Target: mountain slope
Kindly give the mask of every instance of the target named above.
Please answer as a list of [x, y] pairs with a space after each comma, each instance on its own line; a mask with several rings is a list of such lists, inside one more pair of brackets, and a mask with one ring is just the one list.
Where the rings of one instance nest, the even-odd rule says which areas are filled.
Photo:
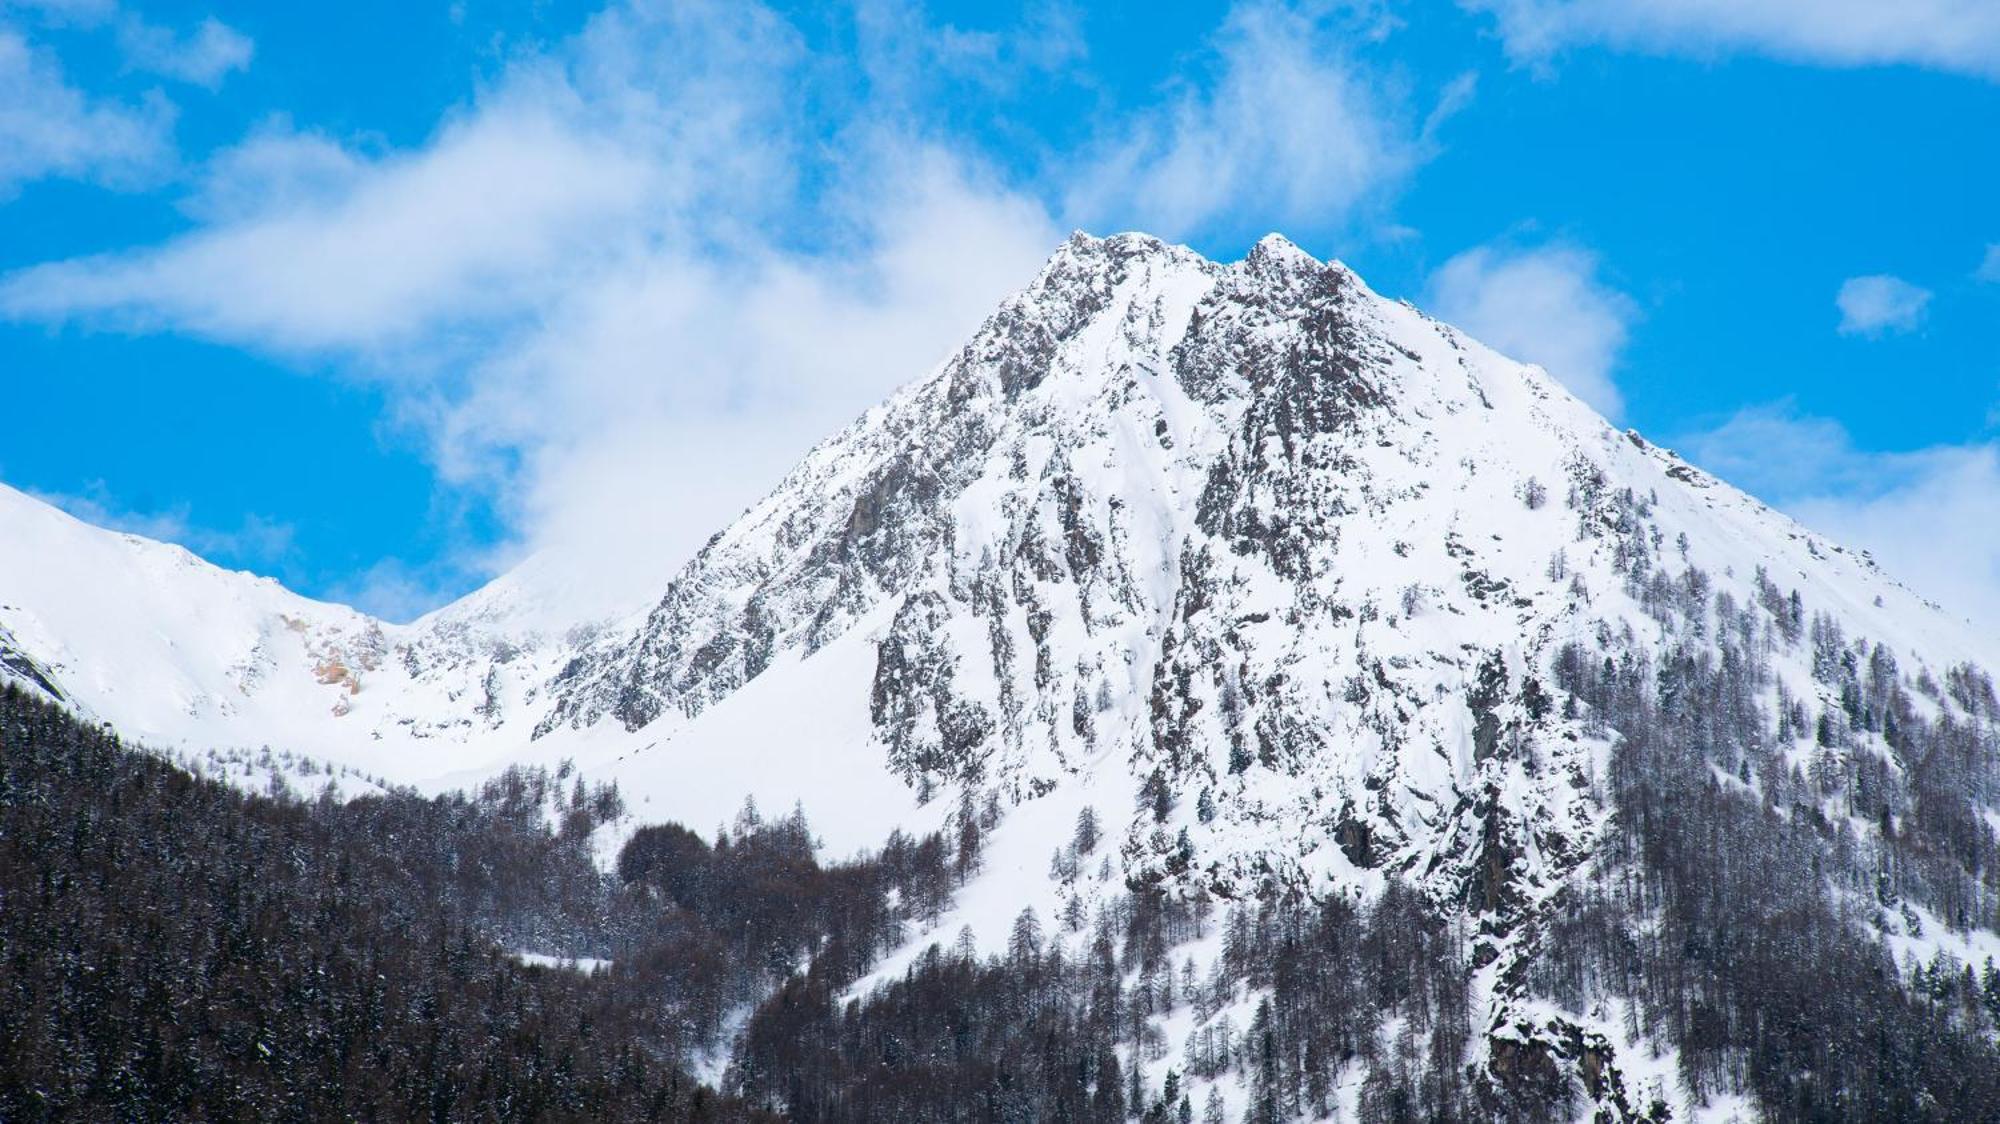
[[[1963, 630], [1869, 565], [1635, 436], [1619, 434], [1539, 371], [1512, 363], [1274, 238], [1229, 268], [1140, 236], [1074, 240], [949, 363], [811, 454], [773, 494], [705, 548], [641, 624], [604, 631], [556, 676], [543, 732], [616, 723], [656, 740], [700, 729], [709, 708], [774, 665], [812, 667], [838, 638], [867, 634], [872, 731], [889, 766], [919, 790], [963, 782], [1025, 798], [1107, 759], [1136, 780], [1161, 771], [1175, 815], [1224, 884], [1272, 857], [1311, 877], [1348, 876], [1412, 845], [1427, 859], [1456, 851], [1453, 809], [1480, 783], [1484, 756], [1467, 696], [1488, 653], [1501, 655], [1509, 697], [1567, 641], [1629, 626], [1657, 639], [1666, 631], [1625, 579], [1633, 571], [1701, 569], [1710, 588], [1754, 603], [1759, 566], [1860, 632], [1925, 655], [1936, 673], [1981, 654]], [[1589, 815], [1554, 795], [1527, 817], [1583, 831]], [[1153, 853], [1140, 826], [1133, 861], [1153, 873], [1175, 856]], [[1336, 835], [1367, 864], [1323, 843]]]
[[[1992, 638], [1978, 636], [1853, 554], [1595, 414], [1539, 370], [1512, 362], [1273, 236], [1230, 265], [1139, 235], [1076, 235], [947, 362], [815, 449], [770, 495], [709, 542], [644, 613], [555, 632], [547, 606], [517, 607], [508, 581], [410, 627], [388, 627], [158, 547], [76, 527], [10, 493], [0, 497], [17, 549], [0, 553], [0, 664], [141, 738], [282, 744], [432, 784], [515, 761], [576, 756], [592, 777], [618, 779], [639, 818], [715, 823], [747, 795], [782, 807], [797, 799], [836, 850], [873, 845], [893, 826], [933, 828], [990, 807], [984, 869], [938, 926], [1000, 942], [1023, 905], [1049, 916], [1102, 906], [1130, 884], [1233, 900], [1281, 888], [1366, 897], [1407, 881], [1464, 930], [1479, 1063], [1499, 1078], [1547, 1070], [1628, 1115], [1654, 1094], [1684, 1108], [1702, 1100], [1664, 1061], [1683, 1040], [1635, 1033], [1615, 1016], [1616, 992], [1559, 1004], [1543, 984], [1550, 930], [1595, 884], [1648, 870], [1629, 848], [1655, 793], [1652, 761], [1788, 822], [1824, 824], [1828, 902], [1848, 903], [1871, 861], [1902, 890], [1879, 901], [1875, 937], [1921, 961], [1992, 954], [1996, 797]], [[1089, 807], [1118, 844], [1095, 876], [1047, 855]], [[1678, 700], [1698, 687], [1716, 713], [1692, 716]]]
[[[308, 660], [318, 678], [336, 679], [349, 664], [358, 669], [375, 660], [367, 651], [385, 645], [380, 625], [349, 609], [311, 602], [289, 593], [270, 580], [220, 571], [178, 547], [99, 530], [10, 489], [0, 488], [0, 537], [11, 545], [0, 557], [0, 611], [14, 647], [39, 662], [65, 695], [100, 716], [162, 734], [185, 727], [203, 729], [269, 722], [272, 713], [246, 713], [258, 687], [276, 671], [295, 671]], [[286, 632], [299, 638], [295, 644], [279, 643]], [[298, 701], [291, 695], [271, 710]]]
[[0, 677], [13, 678], [133, 737], [163, 747], [281, 747], [408, 782], [451, 770], [504, 765], [488, 740], [513, 695], [533, 689], [535, 655], [563, 641], [480, 611], [485, 599], [473, 598], [409, 627], [376, 620], [355, 610], [299, 597], [270, 579], [219, 569], [177, 546], [92, 527], [11, 488], [0, 488]]
[[[1108, 809], [1121, 839], [1113, 885], [1162, 881], [1233, 898], [1275, 881], [1323, 893], [1374, 892], [1389, 875], [1413, 880], [1467, 922], [1487, 1059], [1550, 1058], [1577, 1040], [1625, 1061], [1636, 1099], [1643, 1048], [1610, 1023], [1545, 1014], [1523, 981], [1536, 969], [1549, 910], [1588, 871], [1620, 809], [1608, 789], [1619, 723], [1558, 690], [1561, 668], [1609, 659], [1748, 661], [1756, 671], [1713, 763], [1723, 769], [1860, 775], [1879, 762], [1890, 784], [1910, 783], [1909, 751], [1871, 734], [1817, 746], [1805, 722], [1768, 716], [1857, 710], [1835, 665], [1901, 659], [1897, 686], [1864, 706], [1909, 708], [1910, 721], [1991, 723], [1975, 689], [1953, 702], [1936, 687], [1991, 654], [1979, 640], [1874, 567], [1638, 437], [1616, 431], [1538, 370], [1513, 363], [1274, 238], [1231, 267], [1140, 237], [1073, 240], [946, 365], [811, 454], [778, 490], [700, 554], [641, 625], [601, 635], [559, 674], [544, 732], [622, 724], [658, 746], [625, 782], [643, 791], [679, 783], [674, 748], [696, 742], [742, 684], [760, 682], [763, 713], [790, 709], [772, 677], [795, 686], [872, 666], [868, 745], [849, 732], [779, 751], [774, 765], [836, 742], [857, 763], [872, 749], [922, 798], [967, 787], [1019, 806], [993, 843], [995, 874], [942, 923], [998, 935], [1024, 902], [1053, 915], [1079, 899], [1102, 904], [1106, 883], [1042, 874], [1044, 854], [1082, 806]], [[1989, 930], [1962, 922], [1904, 950], [1974, 962], [1997, 947]], [[1969, 813], [1992, 818], [1991, 788], [1967, 795]], [[754, 733], [731, 743], [738, 754], [771, 753]], [[1856, 818], [1829, 793], [1829, 822]]]

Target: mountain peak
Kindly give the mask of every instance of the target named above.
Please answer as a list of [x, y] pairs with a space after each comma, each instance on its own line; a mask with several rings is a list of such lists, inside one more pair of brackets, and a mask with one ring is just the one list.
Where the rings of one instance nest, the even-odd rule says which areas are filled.
[[[1055, 250], [1042, 269], [1042, 277], [1060, 276], [1086, 270], [1127, 269], [1134, 260], [1151, 260], [1205, 267], [1213, 271], [1225, 268], [1230, 264], [1209, 258], [1182, 244], [1172, 243], [1146, 232], [1130, 231], [1099, 237], [1077, 229]], [[1320, 261], [1281, 233], [1272, 232], [1257, 240], [1240, 264], [1254, 271], [1308, 271], [1328, 268], [1336, 263]]]
[[1316, 267], [1324, 264], [1281, 233], [1273, 232], [1266, 234], [1255, 243], [1246, 260], [1261, 262], [1282, 263]]
[[1176, 266], [1200, 269], [1214, 268], [1214, 264], [1193, 250], [1141, 232], [1126, 232], [1100, 237], [1079, 230], [1074, 232], [1057, 247], [1023, 295], [1030, 296], [1047, 290], [1068, 291], [1074, 289], [1078, 280], [1085, 278], [1095, 279], [1093, 287], [1101, 287], [1103, 282], [1115, 283], [1143, 264], [1172, 268]]

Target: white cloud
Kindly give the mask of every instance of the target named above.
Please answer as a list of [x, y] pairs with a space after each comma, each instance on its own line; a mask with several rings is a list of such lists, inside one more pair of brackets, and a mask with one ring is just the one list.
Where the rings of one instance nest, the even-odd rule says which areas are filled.
[[93, 97], [68, 82], [56, 57], [31, 45], [21, 34], [0, 23], [0, 199], [26, 183], [48, 177], [81, 179], [117, 186], [130, 186], [154, 180], [172, 160], [171, 132], [174, 117], [171, 107], [158, 98], [133, 106]]
[[1889, 571], [1916, 591], [1985, 629], [2000, 631], [2000, 499], [2000, 445], [1993, 442], [1941, 446], [1909, 452], [1883, 453], [1858, 450], [1844, 427], [1829, 419], [1798, 415], [1789, 403], [1748, 408], [1714, 429], [1682, 440], [1683, 449], [1693, 460], [1770, 501], [1808, 525], [1848, 545], [1868, 550]]
[[2000, 507], [2000, 446], [1990, 444], [1939, 448], [1901, 456], [1896, 485], [1875, 494], [1805, 497], [1788, 505], [1800, 520], [1840, 540], [1869, 549], [1886, 568], [1919, 592], [1992, 632], [2000, 629], [2000, 522], [1993, 515]]
[[74, 26], [93, 27], [103, 25], [118, 14], [117, 0], [0, 0], [0, 14], [30, 16], [44, 24], [59, 26]]
[[134, 103], [99, 96], [71, 82], [55, 52], [29, 39], [29, 26], [112, 31], [126, 68], [214, 88], [226, 73], [247, 67], [254, 48], [250, 39], [211, 17], [185, 36], [120, 9], [112, 0], [0, 0], [0, 200], [27, 183], [46, 178], [69, 178], [117, 188], [147, 187], [165, 178], [177, 162], [172, 135], [177, 109], [163, 94], [153, 90]]
[[[186, 209], [199, 226], [156, 248], [39, 266], [0, 280], [0, 310], [19, 318], [181, 331], [279, 353], [333, 358], [387, 388], [397, 421], [425, 437], [447, 484], [489, 493], [516, 534], [490, 565], [545, 551], [539, 579], [586, 592], [585, 611], [608, 611], [657, 592], [674, 565], [771, 485], [808, 446], [947, 354], [1009, 290], [1024, 284], [1061, 235], [1042, 205], [868, 106], [828, 124], [808, 116], [828, 69], [807, 65], [794, 31], [763, 10], [733, 4], [631, 4], [601, 13], [577, 39], [548, 55], [523, 60], [419, 149], [372, 155], [274, 122], [216, 161]], [[347, 592], [402, 616], [428, 593], [425, 576], [391, 564]]]
[[1020, 23], [1010, 27], [974, 30], [930, 22], [921, 6], [893, 0], [856, 0], [854, 10], [858, 60], [876, 98], [908, 104], [933, 95], [949, 82], [969, 82], [985, 94], [1015, 92], [1024, 82], [1064, 78], [1088, 53], [1077, 10], [1056, 0], [1038, 0], [1025, 6]]
[[1736, 52], [1759, 53], [1790, 61], [1835, 66], [1906, 64], [2000, 80], [2000, 7], [1987, 0], [1752, 0], [1460, 0], [1464, 7], [1492, 14], [1511, 58], [1540, 63], [1570, 47], [1595, 44], [1654, 53], [1708, 56]]
[[[1124, 124], [1068, 193], [1067, 212], [1079, 224], [1143, 228], [1168, 237], [1188, 237], [1234, 215], [1248, 215], [1255, 230], [1327, 228], [1397, 187], [1427, 155], [1427, 131], [1391, 81], [1355, 60], [1334, 28], [1291, 7], [1274, 3], [1246, 3], [1233, 8], [1212, 44], [1215, 73], [1207, 84], [1185, 88], [1161, 109]], [[1447, 113], [1470, 97], [1471, 85], [1459, 80], [1444, 93]]]
[[254, 53], [254, 42], [241, 32], [209, 16], [184, 35], [150, 20], [113, 0], [0, 0], [0, 16], [12, 11], [25, 14], [43, 26], [112, 31], [125, 65], [133, 70], [214, 89], [227, 74], [247, 68]]
[[1614, 421], [1623, 413], [1623, 399], [1611, 375], [1639, 309], [1629, 297], [1601, 281], [1595, 255], [1575, 246], [1554, 245], [1519, 251], [1480, 246], [1453, 257], [1429, 277], [1430, 310], [1490, 346], [1517, 359], [1539, 364], [1586, 402]]
[[200, 171], [192, 193], [180, 202], [181, 211], [212, 226], [285, 214], [301, 214], [336, 205], [374, 165], [364, 155], [323, 134], [296, 131], [284, 117], [267, 120], [238, 144], [213, 153]]
[[1876, 478], [1876, 467], [1855, 452], [1846, 429], [1833, 419], [1800, 415], [1789, 402], [1743, 409], [1715, 428], [1690, 435], [1677, 442], [1683, 452], [1721, 478], [1772, 501], [1814, 494], [1850, 493], [1868, 488]]
[[1981, 264], [1974, 274], [1975, 280], [1991, 283], [2000, 283], [2000, 244], [1988, 245]]
[[524, 60], [469, 110], [446, 120], [425, 146], [371, 158], [326, 138], [270, 125], [216, 159], [187, 210], [210, 221], [184, 236], [153, 248], [44, 265], [0, 279], [0, 311], [21, 318], [77, 318], [137, 330], [167, 328], [290, 353], [342, 348], [370, 351], [464, 343], [466, 333], [529, 319], [603, 271], [669, 247], [754, 245], [789, 206], [800, 125], [784, 119], [799, 49], [789, 28], [754, 6], [639, 4], [604, 11], [561, 53]]
[[212, 18], [204, 19], [191, 34], [182, 36], [165, 27], [128, 16], [118, 22], [118, 40], [129, 65], [143, 71], [214, 89], [228, 73], [248, 68], [255, 49], [251, 38]]
[[[328, 199], [277, 204], [248, 216], [207, 227], [156, 249], [48, 264], [13, 274], [0, 283], [0, 310], [19, 318], [83, 317], [140, 330], [168, 326], [229, 342], [293, 351], [333, 347], [379, 347], [408, 342], [448, 319], [459, 323], [514, 310], [559, 287], [623, 227], [637, 222], [654, 170], [629, 154], [535, 109], [506, 107], [448, 127], [428, 149], [368, 164], [352, 154], [332, 155], [304, 140], [282, 141], [283, 152], [235, 158], [263, 183], [323, 174], [327, 166], [350, 165], [347, 188]], [[203, 195], [204, 207], [229, 209], [217, 200], [248, 193], [218, 184]]]
[[494, 456], [525, 458], [514, 514], [527, 533], [526, 547], [548, 552], [541, 574], [578, 588], [580, 570], [605, 597], [587, 609], [609, 611], [628, 592], [656, 593], [678, 563], [770, 486], [811, 444], [949, 354], [1006, 292], [1023, 284], [1060, 236], [1037, 204], [988, 188], [942, 153], [898, 157], [870, 195], [867, 211], [844, 218], [860, 226], [856, 245], [838, 254], [808, 255], [763, 248], [725, 262], [674, 253], [633, 260], [568, 293], [536, 332], [479, 368], [472, 395], [452, 408], [438, 432], [445, 471], [471, 481], [491, 473]]
[[327, 599], [349, 605], [381, 620], [403, 623], [412, 621], [440, 604], [450, 593], [434, 580], [435, 575], [410, 566], [399, 559], [390, 558], [378, 561], [356, 577], [332, 587], [326, 595]]
[[274, 564], [293, 552], [294, 530], [289, 524], [254, 514], [247, 515], [236, 528], [207, 527], [194, 522], [190, 505], [182, 503], [163, 510], [135, 511], [117, 502], [102, 481], [92, 481], [79, 493], [55, 493], [30, 490], [29, 494], [93, 525], [182, 546], [199, 555]]
[[1931, 292], [1897, 277], [1885, 275], [1870, 275], [1847, 279], [1838, 290], [1835, 303], [1841, 314], [1838, 330], [1841, 334], [1872, 336], [1913, 331], [1920, 325], [1932, 296]]

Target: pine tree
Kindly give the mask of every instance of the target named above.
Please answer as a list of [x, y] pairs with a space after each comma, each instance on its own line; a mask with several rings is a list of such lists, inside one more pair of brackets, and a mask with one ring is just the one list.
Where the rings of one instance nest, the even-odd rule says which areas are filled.
[[1093, 806], [1084, 806], [1078, 814], [1073, 835], [1073, 842], [1077, 855], [1087, 855], [1094, 852], [1101, 838], [1097, 816]]

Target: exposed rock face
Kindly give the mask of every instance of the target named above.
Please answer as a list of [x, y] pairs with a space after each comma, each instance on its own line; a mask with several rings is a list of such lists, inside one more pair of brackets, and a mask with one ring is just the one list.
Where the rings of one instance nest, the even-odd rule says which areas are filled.
[[53, 675], [21, 647], [16, 639], [4, 626], [0, 626], [0, 685], [11, 683], [39, 692], [58, 702], [69, 701]]
[[[635, 730], [670, 712], [693, 717], [758, 674], [778, 651], [812, 652], [871, 612], [887, 606], [870, 703], [885, 752], [914, 785], [985, 784], [1019, 797], [1108, 752], [1170, 779], [1174, 812], [1167, 822], [1135, 825], [1124, 851], [1135, 877], [1159, 876], [1175, 831], [1188, 828], [1200, 859], [1189, 874], [1226, 893], [1273, 868], [1300, 879], [1371, 868], [1441, 870], [1495, 832], [1581, 839], [1595, 814], [1564, 768], [1587, 777], [1589, 747], [1546, 714], [1527, 719], [1518, 698], [1541, 648], [1576, 605], [1540, 572], [1570, 533], [1567, 511], [1528, 512], [1513, 494], [1532, 472], [1557, 480], [1568, 457], [1636, 452], [1539, 373], [1505, 362], [1274, 237], [1230, 267], [1142, 236], [1075, 237], [944, 366], [818, 449], [769, 497], [702, 551], [632, 635], [607, 631], [558, 674], [542, 730], [613, 720]], [[1561, 743], [1532, 784], [1502, 734]], [[1476, 720], [1468, 692], [1483, 659], [1488, 671]]]

